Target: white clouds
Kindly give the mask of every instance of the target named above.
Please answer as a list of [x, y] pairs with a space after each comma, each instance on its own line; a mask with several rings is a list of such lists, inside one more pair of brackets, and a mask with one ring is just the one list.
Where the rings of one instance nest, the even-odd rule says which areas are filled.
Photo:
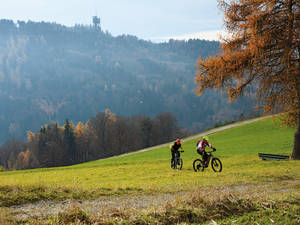
[[184, 40], [195, 39], [199, 39], [213, 41], [221, 41], [222, 39], [222, 37], [226, 37], [228, 34], [223, 30], [214, 30], [216, 31], [211, 31], [192, 33], [191, 34], [179, 35], [175, 36], [150, 38], [148, 39], [154, 42], [165, 42], [171, 39], [178, 40]]

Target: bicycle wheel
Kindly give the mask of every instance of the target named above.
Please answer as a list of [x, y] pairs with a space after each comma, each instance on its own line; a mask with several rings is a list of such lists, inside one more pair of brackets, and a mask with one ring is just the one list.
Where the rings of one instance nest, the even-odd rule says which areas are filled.
[[211, 165], [213, 170], [216, 172], [221, 172], [222, 170], [222, 165], [221, 161], [217, 158], [213, 158], [211, 161]]
[[196, 159], [195, 161], [194, 159], [193, 166], [195, 172], [202, 171], [202, 160], [198, 159]]
[[183, 160], [180, 158], [178, 161], [177, 165], [177, 169], [181, 170], [183, 166]]
[[180, 157], [179, 159], [175, 160], [174, 167], [174, 169], [178, 169], [181, 170], [183, 165], [183, 161]]

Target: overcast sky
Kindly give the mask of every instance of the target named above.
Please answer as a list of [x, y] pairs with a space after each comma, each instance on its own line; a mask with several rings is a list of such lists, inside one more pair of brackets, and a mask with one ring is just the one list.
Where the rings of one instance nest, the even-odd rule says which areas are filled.
[[169, 38], [192, 38], [197, 36], [203, 39], [217, 39], [216, 34], [223, 30], [223, 15], [217, 7], [217, 0], [6, 0], [1, 0], [0, 13], [1, 19], [11, 19], [17, 22], [17, 20], [54, 22], [70, 26], [77, 24], [91, 24], [92, 20], [92, 16], [96, 15], [101, 18], [101, 25], [102, 29], [109, 32], [113, 35], [128, 34], [134, 35], [140, 38], [157, 41]]

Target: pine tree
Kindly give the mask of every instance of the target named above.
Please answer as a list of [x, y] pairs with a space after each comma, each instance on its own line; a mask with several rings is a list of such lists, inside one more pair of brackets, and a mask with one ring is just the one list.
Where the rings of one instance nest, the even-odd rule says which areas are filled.
[[74, 163], [76, 155], [76, 153], [75, 138], [73, 125], [67, 118], [64, 124], [64, 137], [65, 153], [64, 160], [67, 164], [71, 164]]

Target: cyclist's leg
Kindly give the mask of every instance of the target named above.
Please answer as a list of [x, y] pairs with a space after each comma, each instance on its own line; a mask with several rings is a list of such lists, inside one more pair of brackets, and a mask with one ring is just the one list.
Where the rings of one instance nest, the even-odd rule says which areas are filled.
[[171, 161], [171, 167], [173, 162], [174, 164], [175, 157], [175, 153], [172, 149], [171, 151], [172, 156]]
[[204, 167], [205, 161], [204, 151], [200, 151], [200, 149], [198, 152], [202, 157], [201, 163], [202, 171], [204, 171]]
[[203, 151], [197, 150], [197, 151], [202, 157], [202, 162], [204, 162], [204, 156]]
[[197, 153], [202, 156], [202, 150], [201, 152], [198, 148], [197, 150]]
[[208, 167], [208, 155], [205, 151], [204, 149], [203, 154], [203, 158], [205, 165], [205, 167]]
[[180, 164], [180, 159], [179, 161], [180, 157], [180, 153], [177, 149], [176, 153], [176, 157], [178, 161], [179, 162], [177, 162], [179, 166]]

